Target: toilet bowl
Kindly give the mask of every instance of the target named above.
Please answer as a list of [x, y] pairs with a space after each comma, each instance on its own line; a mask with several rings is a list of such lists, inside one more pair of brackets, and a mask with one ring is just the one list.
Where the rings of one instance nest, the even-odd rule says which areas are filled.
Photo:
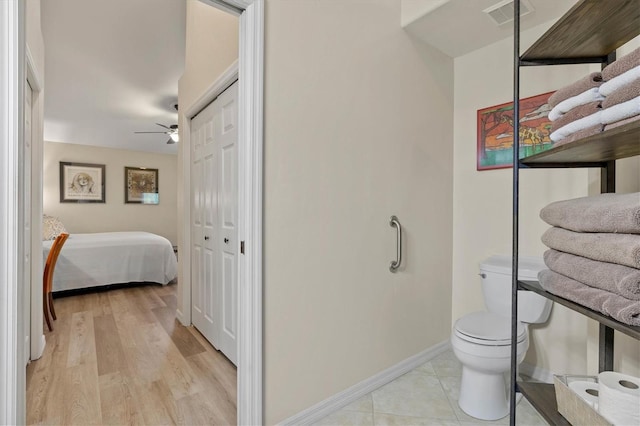
[[[508, 414], [508, 403], [503, 373], [509, 371], [511, 362], [511, 340], [510, 319], [490, 312], [476, 312], [459, 319], [455, 324], [451, 339], [451, 343], [455, 354], [463, 366], [463, 372], [458, 403], [462, 410], [471, 416], [485, 420], [494, 420], [502, 418]], [[529, 345], [528, 333], [524, 325], [520, 322], [518, 326], [517, 363], [523, 360]]]
[[[483, 294], [488, 311], [471, 313], [457, 320], [452, 330], [451, 341], [453, 351], [463, 367], [458, 404], [465, 413], [482, 420], [495, 420], [506, 416], [509, 411], [504, 374], [510, 370], [511, 360], [511, 258], [506, 256], [494, 256], [481, 263], [481, 275], [483, 279]], [[547, 321], [551, 307], [551, 301], [531, 292], [519, 291], [519, 311], [517, 327], [517, 363], [522, 362], [529, 346], [528, 323], [538, 323]], [[519, 279], [537, 281], [537, 272], [545, 268], [541, 259], [533, 258], [519, 258]]]

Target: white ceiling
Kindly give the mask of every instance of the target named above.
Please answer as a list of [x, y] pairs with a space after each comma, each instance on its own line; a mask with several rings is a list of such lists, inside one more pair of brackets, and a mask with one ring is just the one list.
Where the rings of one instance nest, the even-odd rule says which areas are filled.
[[178, 81], [184, 71], [186, 0], [43, 0], [41, 8], [42, 28], [45, 46], [45, 112], [44, 137], [46, 141], [102, 146], [140, 151], [167, 153], [177, 153], [177, 145], [167, 145], [168, 136], [164, 134], [134, 134], [134, 131], [163, 131], [154, 123], [177, 124], [177, 113], [172, 105], [177, 103]]
[[[420, 2], [409, 4], [419, 10], [418, 3], [426, 13], [421, 17], [406, 25], [405, 29], [419, 39], [437, 48], [448, 55], [455, 58], [513, 35], [513, 22], [508, 23], [498, 26], [483, 10], [500, 2], [500, 0], [403, 0], [407, 2]], [[577, 0], [528, 0], [533, 7], [533, 12], [521, 18], [521, 29], [524, 30], [560, 17], [574, 5]]]

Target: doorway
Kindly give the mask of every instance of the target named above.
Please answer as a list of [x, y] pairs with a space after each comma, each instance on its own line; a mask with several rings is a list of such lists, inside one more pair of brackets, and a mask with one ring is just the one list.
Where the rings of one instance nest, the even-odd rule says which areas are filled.
[[[200, 0], [206, 3], [238, 14], [240, 18], [240, 43], [239, 72], [244, 79], [239, 88], [239, 134], [245, 145], [239, 150], [239, 199], [246, 213], [239, 216], [238, 223], [239, 238], [246, 243], [243, 257], [239, 259], [239, 297], [238, 414], [238, 424], [262, 424], [262, 208], [263, 36], [264, 0]], [[20, 240], [18, 233], [20, 219], [9, 206], [17, 206], [17, 175], [24, 167], [17, 154], [24, 137], [21, 131], [22, 113], [14, 113], [23, 109], [25, 46], [25, 10], [23, 2], [0, 2], [0, 24], [8, 30], [0, 34], [0, 70], [0, 89], [5, 95], [0, 106], [0, 122], [5, 143], [0, 160], [0, 222], [4, 223], [0, 231], [0, 239], [4, 248], [0, 250], [0, 274], [6, 283], [0, 301], [3, 322], [0, 331], [0, 347], [7, 348], [0, 352], [0, 375], [6, 378], [4, 385], [0, 390], [0, 421], [9, 424], [24, 423], [25, 411], [24, 371], [21, 366], [23, 345], [18, 337], [23, 335], [24, 294], [20, 291], [19, 251], [7, 249], [17, 247]], [[33, 210], [41, 209], [42, 197], [36, 193], [31, 200]], [[33, 309], [32, 323], [42, 323], [42, 311]], [[32, 251], [31, 257], [42, 255]]]
[[[264, 0], [199, 0], [203, 3], [237, 15], [239, 19], [239, 49], [237, 71], [232, 65], [190, 105], [181, 105], [179, 121], [183, 139], [190, 138], [191, 119], [227, 87], [235, 72], [239, 76], [238, 99], [238, 231], [237, 240], [245, 246], [238, 258], [238, 343], [237, 348], [238, 424], [262, 424], [263, 408], [262, 341], [262, 276], [263, 122], [263, 98]], [[191, 270], [184, 265], [191, 265], [190, 249], [191, 243], [190, 220], [182, 220], [180, 241], [182, 266], [179, 279], [185, 283], [191, 282]], [[180, 321], [185, 325], [191, 324], [191, 286], [185, 284], [180, 290], [178, 313]], [[190, 218], [190, 174], [183, 173], [182, 195], [183, 217]], [[191, 167], [190, 150], [182, 148], [180, 164], [184, 171]]]

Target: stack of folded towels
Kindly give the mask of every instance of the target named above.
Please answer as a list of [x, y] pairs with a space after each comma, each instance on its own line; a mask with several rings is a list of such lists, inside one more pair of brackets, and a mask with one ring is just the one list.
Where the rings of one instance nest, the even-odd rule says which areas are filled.
[[540, 217], [552, 227], [542, 235], [542, 242], [551, 249], [544, 253], [545, 264], [549, 269], [540, 272], [538, 278], [543, 288], [549, 292], [605, 314], [621, 322], [640, 327], [640, 193], [628, 194], [604, 194], [552, 203], [541, 210]]
[[551, 132], [550, 137], [556, 147], [640, 119], [640, 47], [632, 52], [607, 66], [600, 72], [594, 72], [570, 85], [560, 89], [550, 96], [548, 103], [550, 108]]

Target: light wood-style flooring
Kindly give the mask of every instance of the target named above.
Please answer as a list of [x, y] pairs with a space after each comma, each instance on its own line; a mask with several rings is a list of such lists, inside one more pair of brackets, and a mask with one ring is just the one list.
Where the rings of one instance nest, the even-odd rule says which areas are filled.
[[46, 349], [41, 359], [31, 362], [27, 368], [27, 422], [31, 424], [82, 425], [96, 424], [199, 425], [236, 425], [236, 368], [192, 327], [184, 327], [175, 319], [176, 301], [176, 284], [167, 286], [151, 285], [59, 298], [54, 300], [58, 320], [53, 322], [54, 331], [50, 332], [45, 327]]

